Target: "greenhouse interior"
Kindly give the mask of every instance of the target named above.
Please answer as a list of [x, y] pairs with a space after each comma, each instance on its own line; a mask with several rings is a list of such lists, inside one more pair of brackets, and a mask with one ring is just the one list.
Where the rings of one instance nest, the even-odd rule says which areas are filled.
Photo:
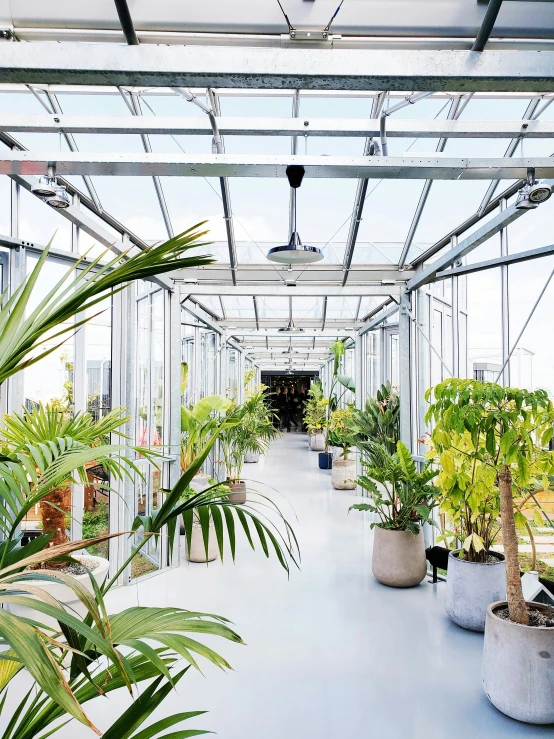
[[224, 2], [109, 0], [81, 3], [0, 0], [0, 734], [4, 738], [182, 739], [214, 732], [224, 739], [338, 739], [371, 736], [380, 739], [503, 739], [552, 736], [554, 711], [554, 345], [550, 332], [554, 303], [554, 3], [529, 0], [280, 0]]

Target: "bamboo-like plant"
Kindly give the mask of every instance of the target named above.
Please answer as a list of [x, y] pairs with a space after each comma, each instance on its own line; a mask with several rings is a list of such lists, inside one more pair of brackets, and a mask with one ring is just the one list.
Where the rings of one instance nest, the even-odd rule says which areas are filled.
[[[520, 510], [514, 510], [514, 494], [527, 489], [540, 482], [546, 487], [548, 483], [548, 476], [554, 472], [554, 453], [546, 448], [553, 435], [554, 407], [545, 390], [530, 391], [503, 387], [493, 383], [451, 378], [427, 391], [427, 399], [434, 398], [425, 418], [436, 423], [432, 433], [432, 441], [439, 455], [443, 471], [441, 483], [451, 496], [462, 496], [470, 518], [473, 513], [479, 513], [482, 497], [490, 494], [490, 489], [497, 486], [502, 527], [502, 538], [506, 560], [507, 596], [510, 620], [528, 626], [529, 617], [521, 586], [516, 522], [524, 523], [524, 517]], [[469, 465], [484, 470], [473, 478], [462, 468], [462, 475], [454, 462], [459, 455], [464, 455]], [[485, 540], [474, 530], [463, 543], [465, 549], [469, 551], [469, 543], [478, 552], [484, 549]]]

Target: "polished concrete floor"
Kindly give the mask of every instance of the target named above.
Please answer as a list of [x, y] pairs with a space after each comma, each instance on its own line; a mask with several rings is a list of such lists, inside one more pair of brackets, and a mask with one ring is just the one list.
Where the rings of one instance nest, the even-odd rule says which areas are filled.
[[[221, 739], [513, 739], [552, 736], [553, 727], [528, 727], [498, 713], [484, 696], [480, 683], [482, 636], [462, 630], [448, 620], [443, 610], [444, 586], [426, 583], [407, 591], [384, 587], [373, 579], [370, 566], [372, 537], [365, 514], [346, 511], [356, 497], [352, 492], [332, 490], [329, 472], [318, 470], [316, 454], [308, 450], [306, 435], [291, 433], [276, 441], [260, 464], [245, 466], [245, 477], [267, 484], [265, 491], [279, 500], [289, 516], [298, 516], [295, 525], [302, 551], [301, 571], [294, 571], [289, 579], [274, 559], [267, 561], [261, 551], [251, 552], [245, 541], [240, 544], [236, 563], [188, 564], [111, 594], [112, 610], [124, 605], [173, 605], [230, 617], [247, 647], [213, 639], [209, 643], [232, 663], [235, 671], [224, 673], [207, 664], [203, 676], [191, 670], [154, 715], [155, 719], [175, 712], [204, 709], [210, 711], [184, 727], [214, 730]], [[122, 693], [107, 699], [97, 699], [90, 708], [90, 716], [103, 728], [108, 727], [129, 700]], [[55, 736], [72, 739], [94, 735], [74, 722]]]

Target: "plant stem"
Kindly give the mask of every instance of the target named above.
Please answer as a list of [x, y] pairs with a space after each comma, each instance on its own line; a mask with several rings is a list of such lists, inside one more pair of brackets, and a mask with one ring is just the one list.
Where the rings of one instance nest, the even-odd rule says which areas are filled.
[[502, 537], [506, 562], [507, 596], [510, 620], [523, 625], [529, 625], [529, 619], [527, 607], [523, 596], [518, 555], [518, 546], [516, 529], [514, 519], [512, 489], [512, 474], [508, 465], [504, 465], [498, 475], [500, 498], [500, 506], [502, 526]]

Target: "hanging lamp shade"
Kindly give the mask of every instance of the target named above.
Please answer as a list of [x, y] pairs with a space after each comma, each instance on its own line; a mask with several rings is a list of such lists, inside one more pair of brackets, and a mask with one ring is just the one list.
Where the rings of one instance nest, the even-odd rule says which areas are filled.
[[303, 264], [309, 264], [317, 262], [323, 259], [323, 255], [320, 249], [316, 247], [303, 245], [298, 233], [295, 230], [292, 234], [288, 244], [271, 248], [266, 256], [270, 261], [282, 264], [292, 265]]

